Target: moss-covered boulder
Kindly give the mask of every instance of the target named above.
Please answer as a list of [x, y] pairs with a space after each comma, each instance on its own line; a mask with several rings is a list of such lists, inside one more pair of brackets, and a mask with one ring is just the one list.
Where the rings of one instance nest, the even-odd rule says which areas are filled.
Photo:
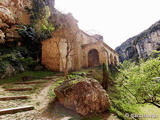
[[110, 106], [109, 98], [107, 93], [97, 81], [93, 79], [89, 78], [84, 78], [80, 79], [76, 79], [68, 80], [64, 81], [61, 85], [56, 88], [55, 89], [54, 91], [61, 104], [62, 104], [67, 108], [71, 110], [75, 111], [80, 114], [84, 116], [89, 114], [102, 112], [107, 110]]

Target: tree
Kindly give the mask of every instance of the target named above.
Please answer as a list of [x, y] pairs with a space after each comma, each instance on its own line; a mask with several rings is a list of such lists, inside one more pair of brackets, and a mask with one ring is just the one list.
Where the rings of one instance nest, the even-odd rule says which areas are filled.
[[108, 71], [107, 70], [106, 65], [107, 64], [103, 63], [103, 79], [101, 84], [103, 88], [103, 89], [108, 90], [109, 80], [110, 80]]
[[77, 33], [74, 34], [73, 32], [73, 37], [69, 37], [69, 35], [66, 40], [66, 46], [67, 44], [66, 51], [65, 60], [65, 64], [63, 64], [64, 66], [63, 70], [64, 68], [64, 76], [66, 80], [68, 76], [68, 67], [70, 59], [70, 56], [72, 56], [71, 52], [75, 49], [76, 46], [73, 44], [75, 42], [75, 38]]
[[117, 88], [124, 93], [123, 96], [126, 97], [125, 95], [127, 95], [126, 93], [128, 93], [134, 97], [135, 101], [139, 104], [151, 103], [152, 104], [158, 107], [160, 107], [160, 81], [156, 80], [154, 80], [155, 77], [159, 77], [160, 75], [160, 58], [152, 58], [146, 61], [141, 61], [139, 65], [137, 65], [128, 61], [126, 61], [122, 64], [119, 66], [121, 66], [119, 69], [119, 73], [116, 79], [117, 79]]
[[[59, 50], [61, 62], [60, 65], [61, 63], [64, 72], [64, 76], [66, 80], [67, 79], [70, 59], [71, 59], [71, 56], [73, 56], [73, 51], [76, 47], [77, 46], [76, 43], [76, 39], [78, 31], [77, 22], [73, 17], [71, 14], [67, 14], [67, 15], [65, 14], [57, 13], [56, 17], [55, 21], [56, 19], [56, 24], [58, 25], [57, 30], [54, 32], [52, 37], [54, 37], [54, 35], [57, 37], [59, 37], [59, 39], [60, 40], [56, 41], [57, 47]], [[63, 52], [60, 52], [62, 49], [66, 50], [62, 53]]]

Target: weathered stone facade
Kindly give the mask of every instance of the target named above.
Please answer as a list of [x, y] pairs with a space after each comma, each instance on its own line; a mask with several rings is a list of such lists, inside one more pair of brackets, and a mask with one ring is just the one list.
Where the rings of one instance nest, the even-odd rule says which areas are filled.
[[[42, 64], [48, 69], [56, 71], [63, 71], [63, 69], [65, 65], [66, 60], [67, 50], [68, 47], [72, 48], [71, 52], [69, 54], [69, 62], [68, 69], [71, 70], [78, 70], [83, 67], [85, 68], [97, 66], [101, 65], [106, 62], [106, 65], [112, 64], [117, 65], [119, 64], [118, 55], [116, 52], [105, 43], [103, 41], [103, 37], [100, 35], [96, 35], [92, 36], [79, 29], [77, 25], [77, 20], [74, 19], [71, 14], [69, 14], [65, 16], [68, 17], [69, 21], [71, 21], [67, 24], [71, 24], [68, 27], [64, 29], [60, 29], [56, 31], [52, 34], [52, 38], [46, 40], [42, 42]], [[67, 37], [70, 36], [72, 37]]]

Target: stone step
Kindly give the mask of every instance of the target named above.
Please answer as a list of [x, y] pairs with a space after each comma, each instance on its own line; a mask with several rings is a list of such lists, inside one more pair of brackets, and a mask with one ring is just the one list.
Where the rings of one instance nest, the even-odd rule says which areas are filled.
[[13, 84], [33, 84], [44, 83], [44, 82], [39, 81], [36, 81], [32, 82], [17, 82]]
[[4, 109], [0, 110], [0, 115], [9, 114], [14, 114], [14, 113], [26, 111], [33, 110], [35, 108], [32, 106], [26, 106], [24, 107], [20, 107], [12, 108]]
[[0, 101], [6, 101], [10, 100], [23, 99], [28, 99], [30, 97], [28, 96], [7, 96], [5, 97], [0, 97]]
[[16, 88], [12, 89], [5, 89], [5, 91], [23, 91], [32, 90], [32, 88]]

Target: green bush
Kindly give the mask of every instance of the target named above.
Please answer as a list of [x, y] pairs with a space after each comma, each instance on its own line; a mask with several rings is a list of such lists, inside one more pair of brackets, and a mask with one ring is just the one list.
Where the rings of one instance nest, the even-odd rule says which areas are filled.
[[153, 50], [151, 56], [153, 58], [155, 58], [160, 57], [160, 51]]
[[[119, 72], [116, 78], [115, 77], [116, 83], [114, 90], [114, 91], [110, 88], [111, 93], [109, 93], [112, 104], [111, 111], [115, 112], [117, 115], [124, 119], [128, 119], [125, 117], [125, 113], [132, 113], [137, 114], [140, 112], [138, 106], [138, 105], [143, 104], [150, 103], [156, 106], [160, 106], [159, 102], [157, 101], [160, 101], [160, 84], [159, 86], [160, 81], [154, 81], [153, 78], [158, 77], [160, 76], [160, 58], [151, 58], [146, 61], [140, 60], [140, 63], [138, 64], [128, 61], [124, 61], [124, 63], [122, 64], [120, 64], [120, 68], [118, 70]], [[114, 92], [116, 93], [113, 94], [113, 92]]]
[[0, 57], [0, 76], [2, 76], [5, 72], [5, 70], [7, 62], [2, 60]]
[[20, 60], [25, 66], [27, 66], [28, 69], [34, 69], [37, 64], [38, 66], [38, 62], [32, 59], [34, 58], [30, 57], [26, 57], [28, 58], [21, 57]]

